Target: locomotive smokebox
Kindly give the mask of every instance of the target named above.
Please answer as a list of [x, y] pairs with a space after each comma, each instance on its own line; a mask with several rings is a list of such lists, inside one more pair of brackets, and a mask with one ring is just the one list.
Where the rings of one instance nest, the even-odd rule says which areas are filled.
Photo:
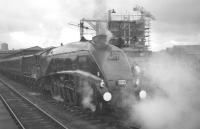
[[101, 48], [105, 48], [107, 45], [108, 44], [107, 35], [96, 35], [98, 36], [94, 36], [92, 39], [93, 43], [94, 42], [96, 47]]

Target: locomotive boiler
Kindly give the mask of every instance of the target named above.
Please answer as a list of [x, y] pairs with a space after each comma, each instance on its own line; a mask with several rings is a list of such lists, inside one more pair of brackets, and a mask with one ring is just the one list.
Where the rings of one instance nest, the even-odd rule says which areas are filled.
[[83, 41], [71, 43], [58, 47], [46, 50], [30, 55], [19, 56], [10, 58], [6, 58], [0, 61], [0, 69], [2, 72], [19, 80], [22, 80], [28, 83], [44, 92], [50, 94], [54, 98], [61, 102], [69, 104], [82, 106], [86, 108], [90, 108], [92, 111], [99, 112], [109, 109], [117, 110], [118, 109], [123, 108], [124, 102], [127, 97], [127, 94], [131, 94], [135, 99], [132, 101], [137, 101], [137, 98], [144, 97], [145, 91], [137, 87], [138, 81], [135, 69], [132, 68], [126, 55], [121, 49], [113, 45], [107, 43], [107, 35], [99, 35], [94, 37], [92, 41]]

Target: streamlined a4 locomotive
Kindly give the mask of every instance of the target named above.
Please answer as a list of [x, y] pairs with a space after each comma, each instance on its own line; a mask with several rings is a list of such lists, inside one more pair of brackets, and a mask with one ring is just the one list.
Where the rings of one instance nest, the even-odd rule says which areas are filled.
[[[108, 108], [114, 110], [122, 107], [127, 98], [127, 94], [132, 95], [136, 98], [138, 97], [141, 90], [137, 85], [137, 78], [133, 69], [132, 70], [127, 57], [123, 51], [117, 47], [107, 43], [107, 39], [106, 35], [99, 35], [94, 37], [92, 41], [76, 42], [67, 44], [59, 47], [46, 50], [30, 55], [13, 57], [11, 58], [6, 58], [0, 61], [0, 70], [4, 73], [9, 75], [33, 85], [46, 93], [48, 93], [57, 100], [74, 105], [79, 105], [84, 107], [89, 108], [94, 111], [101, 111]], [[132, 100], [134, 101], [138, 99]]]

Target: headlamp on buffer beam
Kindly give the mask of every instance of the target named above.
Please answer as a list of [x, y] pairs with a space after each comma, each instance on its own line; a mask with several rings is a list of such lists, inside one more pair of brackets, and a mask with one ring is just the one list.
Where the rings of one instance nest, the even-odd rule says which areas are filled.
[[147, 96], [147, 92], [145, 90], [141, 90], [139, 93], [140, 100], [141, 99], [145, 99]]
[[104, 102], [105, 101], [110, 101], [112, 98], [112, 96], [110, 92], [105, 92], [103, 95]]

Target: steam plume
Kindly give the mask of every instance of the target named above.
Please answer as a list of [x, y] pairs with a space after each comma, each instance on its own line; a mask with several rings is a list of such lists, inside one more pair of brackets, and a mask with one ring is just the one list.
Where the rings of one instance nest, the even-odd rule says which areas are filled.
[[199, 78], [197, 74], [194, 69], [195, 64], [190, 64], [191, 60], [186, 58], [174, 57], [166, 53], [159, 56], [155, 56], [150, 59], [147, 65], [147, 69], [146, 74], [151, 80], [160, 90], [158, 90], [162, 95], [158, 94], [151, 98], [146, 100], [142, 101], [136, 105], [133, 106], [132, 110], [132, 114], [134, 114], [132, 118], [141, 124], [144, 129], [188, 129], [188, 128], [192, 129], [196, 129], [200, 128], [200, 93], [199, 95], [200, 88], [199, 84], [200, 84]]
[[95, 105], [92, 103], [93, 97], [92, 99], [93, 94], [93, 90], [87, 80], [83, 80], [83, 82], [82, 86], [80, 90], [80, 92], [82, 96], [82, 104], [84, 108], [88, 108], [92, 111], [95, 111], [96, 109]]

